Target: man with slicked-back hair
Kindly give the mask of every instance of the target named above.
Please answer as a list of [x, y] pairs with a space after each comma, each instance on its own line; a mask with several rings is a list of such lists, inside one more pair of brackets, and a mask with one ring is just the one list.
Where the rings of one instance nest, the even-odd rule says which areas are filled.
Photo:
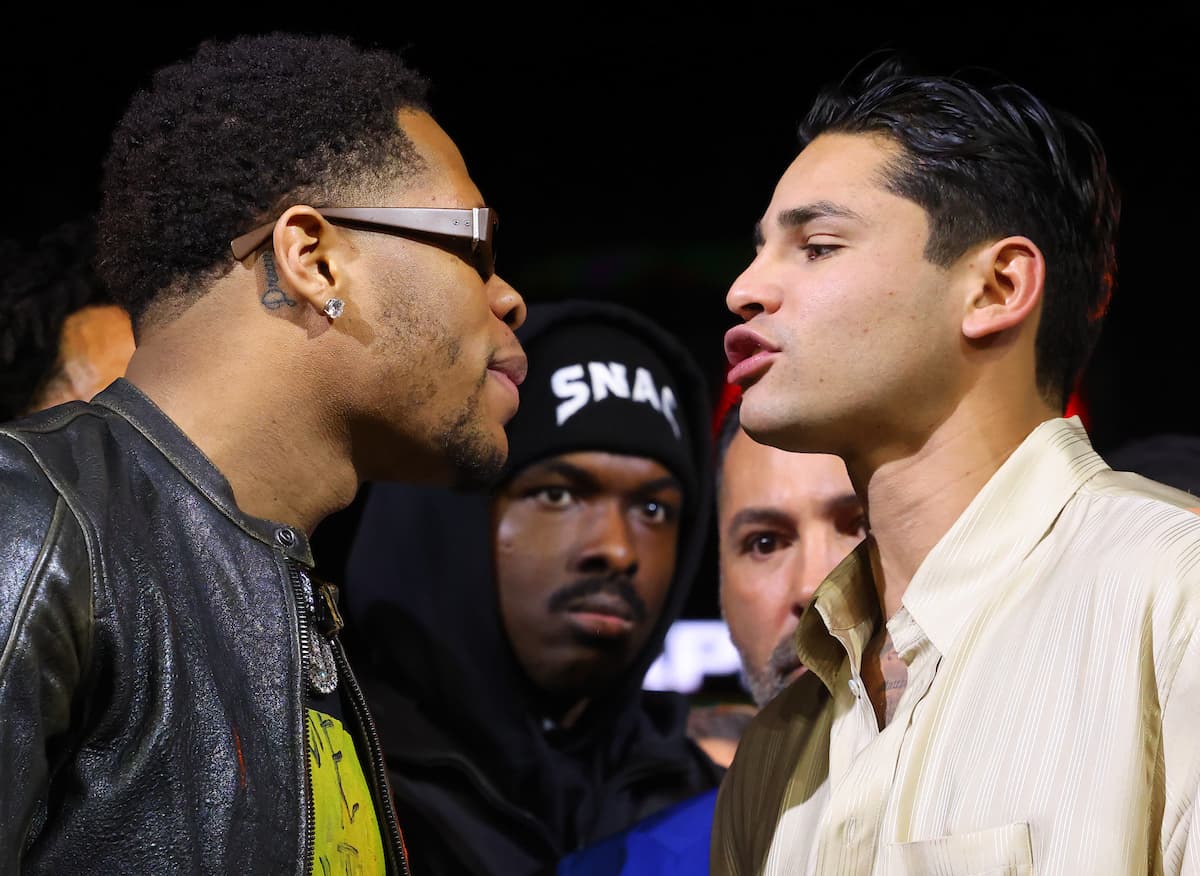
[[1086, 123], [993, 74], [924, 75], [889, 57], [821, 93], [801, 126], [801, 150], [780, 178], [756, 230], [756, 255], [727, 293], [727, 306], [743, 320], [725, 338], [730, 380], [742, 387], [741, 425], [753, 439], [785, 450], [839, 454], [871, 523], [868, 537], [819, 584], [794, 633], [796, 658], [808, 669], [758, 713], [745, 731], [716, 803], [711, 854], [715, 874], [940, 874], [1200, 874], [1200, 732], [1200, 522], [1192, 495], [1136, 475], [1112, 471], [1095, 452], [1080, 418], [1065, 415], [1066, 402], [1093, 347], [1114, 285], [1118, 200], [1099, 139]]

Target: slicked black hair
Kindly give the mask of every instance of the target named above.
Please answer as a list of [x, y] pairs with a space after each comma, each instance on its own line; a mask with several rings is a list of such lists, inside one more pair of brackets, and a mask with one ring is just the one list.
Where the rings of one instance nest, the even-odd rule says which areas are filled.
[[362, 48], [344, 37], [273, 33], [202, 42], [191, 58], [157, 70], [149, 87], [136, 93], [115, 129], [103, 170], [98, 268], [102, 279], [138, 327], [150, 306], [190, 304], [233, 266], [230, 239], [272, 219], [295, 202], [325, 206], [384, 185], [419, 169], [414, 147], [396, 123], [399, 108], [427, 109], [428, 82], [391, 51]]
[[5, 267], [0, 292], [0, 421], [9, 420], [28, 412], [42, 389], [58, 374], [60, 367], [60, 344], [63, 325], [70, 315], [89, 306], [111, 304], [112, 300], [94, 272], [91, 263], [94, 252], [94, 226], [89, 219], [72, 219], [50, 231], [27, 249], [14, 240], [0, 242], [0, 258]]
[[840, 83], [821, 92], [799, 129], [802, 148], [822, 133], [880, 134], [899, 145], [902, 154], [885, 171], [889, 190], [920, 205], [928, 214], [930, 231], [925, 256], [933, 263], [946, 267], [973, 245], [1011, 235], [1027, 236], [1043, 251], [1046, 261], [1046, 284], [1036, 344], [1038, 388], [1048, 402], [1063, 408], [1095, 345], [1115, 283], [1115, 240], [1120, 209], [1118, 192], [1108, 173], [1105, 153], [1091, 126], [1067, 112], [1048, 106], [1024, 88], [987, 70], [963, 70], [951, 76], [928, 76], [910, 72], [907, 61], [890, 54], [863, 74], [861, 65]]

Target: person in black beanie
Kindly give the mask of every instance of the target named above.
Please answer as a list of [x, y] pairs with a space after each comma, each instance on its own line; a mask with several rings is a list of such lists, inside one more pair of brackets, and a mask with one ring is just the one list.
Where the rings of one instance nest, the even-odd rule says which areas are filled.
[[642, 680], [684, 604], [702, 556], [711, 513], [711, 408], [706, 384], [691, 356], [673, 336], [632, 310], [604, 302], [578, 300], [532, 306], [518, 336], [530, 359], [519, 411], [508, 426], [509, 460], [489, 492], [477, 494], [378, 482], [370, 487], [346, 565], [347, 638], [379, 731], [413, 869], [418, 873], [551, 874], [560, 858], [717, 786], [724, 772], [686, 735], [687, 698], [681, 694], [643, 690]]

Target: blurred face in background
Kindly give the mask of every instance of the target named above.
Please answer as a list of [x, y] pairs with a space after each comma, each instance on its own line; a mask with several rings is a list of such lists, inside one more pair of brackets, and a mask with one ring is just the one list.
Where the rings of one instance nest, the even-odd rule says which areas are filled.
[[124, 309], [114, 305], [95, 305], [83, 308], [67, 317], [61, 332], [58, 369], [34, 399], [30, 410], [39, 410], [73, 400], [88, 400], [124, 374], [134, 350], [134, 343], [130, 320]]
[[718, 499], [719, 550], [722, 612], [742, 661], [744, 681], [757, 705], [762, 706], [805, 670], [796, 655], [791, 636], [818, 586], [840, 561], [853, 550], [866, 533], [866, 518], [840, 457], [825, 454], [791, 453], [758, 443], [739, 429], [724, 455]]

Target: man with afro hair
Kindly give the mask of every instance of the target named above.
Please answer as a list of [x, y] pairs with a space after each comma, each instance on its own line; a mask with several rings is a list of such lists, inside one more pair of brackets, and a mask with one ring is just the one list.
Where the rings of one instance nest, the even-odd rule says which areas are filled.
[[96, 263], [103, 284], [131, 316], [137, 345], [125, 375], [89, 402], [76, 401], [0, 426], [0, 776], [0, 871], [7, 873], [409, 873], [372, 718], [342, 648], [336, 588], [317, 579], [309, 538], [322, 519], [349, 504], [365, 479], [466, 485], [488, 481], [507, 459], [506, 421], [515, 413], [526, 360], [513, 332], [524, 320], [524, 301], [494, 271], [495, 212], [487, 206], [455, 144], [430, 114], [426, 80], [393, 54], [334, 37], [276, 33], [205, 42], [189, 59], [160, 69], [117, 124], [104, 168]]

